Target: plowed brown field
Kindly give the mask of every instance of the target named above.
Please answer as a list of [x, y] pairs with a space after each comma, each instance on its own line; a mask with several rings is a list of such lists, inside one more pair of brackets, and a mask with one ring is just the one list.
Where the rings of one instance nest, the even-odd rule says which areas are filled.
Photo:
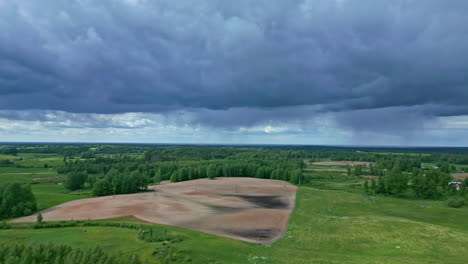
[[[297, 187], [282, 181], [247, 178], [219, 178], [215, 180], [202, 179], [198, 180], [160, 185], [150, 187], [155, 192], [100, 197], [73, 201], [53, 207], [41, 212], [44, 221], [85, 220], [105, 219], [132, 215], [147, 222], [177, 226], [196, 230], [212, 234], [258, 243], [269, 244], [279, 239], [286, 231], [290, 215], [295, 205], [295, 195]], [[35, 222], [37, 216], [34, 215], [13, 220], [12, 222]]]

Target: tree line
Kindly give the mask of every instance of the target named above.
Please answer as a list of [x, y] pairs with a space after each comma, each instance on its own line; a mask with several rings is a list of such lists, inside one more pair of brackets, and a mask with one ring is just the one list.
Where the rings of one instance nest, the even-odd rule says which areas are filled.
[[454, 179], [448, 174], [438, 169], [424, 170], [414, 168], [411, 173], [394, 170], [384, 174], [384, 175], [377, 178], [368, 179], [365, 181], [363, 186], [365, 193], [372, 194], [379, 194], [392, 195], [399, 197], [411, 190], [410, 195], [415, 198], [420, 199], [440, 199], [444, 197], [453, 195], [464, 196], [466, 192], [466, 186], [468, 183], [468, 179], [465, 179], [459, 191], [455, 186], [448, 184]]
[[302, 171], [304, 164], [302, 160], [288, 158], [277, 153], [260, 152], [254, 153], [248, 151], [241, 152], [223, 159], [205, 160], [194, 157], [195, 160], [163, 161], [172, 158], [173, 152], [169, 152], [171, 158], [166, 158], [158, 152], [158, 159], [154, 158], [155, 152], [151, 152], [140, 157], [128, 155], [115, 155], [82, 160], [69, 160], [62, 166], [58, 168], [58, 172], [68, 174], [64, 186], [70, 190], [78, 190], [86, 186], [93, 189], [93, 193], [97, 196], [133, 193], [146, 189], [147, 185], [169, 180], [173, 182], [192, 180], [203, 178], [230, 177], [251, 177], [282, 180], [297, 184], [304, 182]]
[[145, 190], [150, 183], [157, 183], [168, 180], [172, 182], [178, 182], [203, 178], [208, 178], [213, 179], [219, 177], [253, 177], [257, 178], [282, 180], [290, 182], [294, 184], [299, 184], [304, 182], [304, 177], [301, 169], [286, 168], [278, 167], [259, 166], [246, 163], [229, 164], [215, 163], [199, 165], [190, 164], [192, 165], [161, 166], [157, 166], [158, 170], [154, 172], [154, 170], [137, 169], [132, 171], [129, 167], [116, 166], [116, 168], [111, 169], [105, 174], [98, 174], [90, 175], [85, 171], [76, 170], [68, 173], [65, 183], [65, 187], [71, 191], [81, 189], [87, 184], [92, 189], [95, 196], [99, 196], [134, 193]]
[[99, 179], [94, 183], [92, 182], [91, 184], [93, 188], [93, 194], [96, 196], [100, 196], [120, 194], [124, 194], [135, 193], [139, 191], [147, 189], [149, 181], [149, 177], [137, 170], [131, 172], [127, 171], [123, 171], [123, 173], [116, 169], [111, 169], [105, 176]]
[[169, 180], [172, 182], [178, 182], [203, 178], [213, 179], [219, 177], [248, 177], [264, 179], [271, 179], [287, 181], [296, 184], [304, 183], [304, 177], [301, 169], [284, 168], [280, 167], [256, 166], [247, 164], [227, 165], [213, 163], [206, 166], [200, 166], [194, 167], [190, 166], [178, 168], [177, 170], [173, 170], [171, 175], [168, 179], [167, 172], [163, 174], [161, 170], [156, 171], [155, 180], [157, 182], [165, 180]]

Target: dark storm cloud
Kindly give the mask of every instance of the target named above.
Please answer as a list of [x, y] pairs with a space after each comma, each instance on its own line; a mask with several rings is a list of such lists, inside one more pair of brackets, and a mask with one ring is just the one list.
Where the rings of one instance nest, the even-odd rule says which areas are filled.
[[407, 109], [418, 106], [418, 117], [468, 114], [468, 2], [464, 0], [390, 1], [364, 0], [360, 1], [304, 0], [277, 1], [265, 0], [244, 0], [232, 1], [210, 0], [149, 1], [139, 0], [73, 0], [67, 1], [45, 0], [0, 1], [0, 110], [26, 110], [31, 109], [56, 110], [78, 113], [171, 112], [188, 110], [194, 113], [193, 122], [220, 126], [247, 125], [310, 115], [314, 112], [290, 110], [302, 108], [322, 112], [339, 112], [337, 120], [348, 126], [345, 116], [353, 117], [365, 108], [382, 116], [393, 114], [395, 118], [389, 121], [400, 122], [403, 111], [387, 110], [392, 108]]

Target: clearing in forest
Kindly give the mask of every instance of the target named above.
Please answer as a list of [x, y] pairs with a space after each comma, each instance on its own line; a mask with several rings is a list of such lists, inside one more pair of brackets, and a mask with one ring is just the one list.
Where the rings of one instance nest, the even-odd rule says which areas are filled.
[[[109, 196], [72, 201], [53, 207], [41, 212], [44, 221], [81, 220], [89, 220], [104, 219], [127, 216], [131, 215], [148, 222], [182, 227], [222, 236], [263, 244], [270, 244], [281, 238], [286, 231], [290, 215], [295, 205], [295, 196], [297, 187], [286, 182], [281, 181], [250, 178], [219, 178], [214, 180], [204, 179], [160, 185], [151, 187], [154, 192]], [[35, 222], [38, 214], [13, 220], [12, 222]]]
[[452, 177], [456, 179], [463, 180], [466, 178], [468, 178], [468, 173], [454, 173], [456, 174], [452, 174]]

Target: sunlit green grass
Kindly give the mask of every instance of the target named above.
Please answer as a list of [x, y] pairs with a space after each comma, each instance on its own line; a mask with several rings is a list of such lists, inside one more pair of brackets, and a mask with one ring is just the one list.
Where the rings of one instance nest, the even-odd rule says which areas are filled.
[[70, 192], [62, 186], [64, 184], [50, 183], [42, 183], [40, 184], [34, 184], [31, 186], [37, 202], [38, 206], [38, 210], [42, 210], [70, 201], [74, 200], [88, 198], [92, 196], [89, 190], [85, 191], [80, 191]]
[[61, 166], [64, 164], [63, 159], [62, 157], [48, 157], [46, 158], [25, 159], [24, 159], [20, 161], [15, 161], [15, 164], [26, 167], [29, 167], [44, 168], [45, 166], [50, 167], [56, 167]]
[[35, 173], [13, 174], [15, 173], [10, 174], [6, 173], [4, 174], [0, 174], [0, 183], [10, 183], [14, 182], [23, 183], [35, 183], [51, 181], [55, 181], [65, 178], [63, 177], [65, 176], [54, 173], [40, 174]]
[[18, 230], [16, 229], [0, 231], [0, 242], [6, 244], [23, 243], [27, 244], [50, 243], [60, 245], [64, 244], [83, 249], [90, 249], [98, 246], [108, 252], [121, 255], [128, 256], [138, 254], [142, 260], [147, 259], [153, 261], [149, 263], [157, 263], [151, 255], [153, 249], [151, 243], [144, 242], [137, 239], [137, 230], [120, 228], [102, 227], [74, 227], [72, 228], [49, 229], [27, 230]]
[[55, 153], [18, 153], [17, 155], [18, 157], [22, 157], [24, 159], [34, 159], [51, 158], [59, 158], [63, 159], [64, 158]]
[[0, 167], [0, 174], [15, 173], [54, 173], [56, 172], [52, 169], [48, 168], [27, 168], [9, 167]]
[[0, 154], [0, 160], [15, 160], [19, 158], [16, 156], [10, 155]]
[[91, 197], [91, 190], [82, 190], [71, 192], [64, 188], [62, 181], [65, 179], [65, 175], [56, 174], [56, 170], [43, 168], [27, 168], [5, 167], [0, 167], [0, 184], [10, 183], [15, 182], [25, 184], [30, 184], [38, 205], [38, 210], [43, 210], [69, 201]]

